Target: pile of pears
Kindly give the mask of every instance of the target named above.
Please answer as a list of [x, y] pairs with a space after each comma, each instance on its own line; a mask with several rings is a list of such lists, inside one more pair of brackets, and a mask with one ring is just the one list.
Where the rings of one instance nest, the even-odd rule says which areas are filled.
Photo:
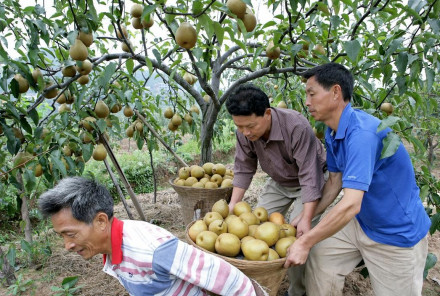
[[197, 220], [188, 228], [188, 235], [195, 244], [204, 249], [224, 256], [253, 261], [270, 261], [286, 257], [287, 250], [296, 239], [296, 228], [286, 222], [283, 215], [279, 212], [275, 212], [269, 215], [267, 211], [264, 207], [257, 207], [252, 210], [250, 205], [244, 201], [238, 202], [233, 209], [233, 213], [229, 213], [229, 207], [226, 201], [223, 199], [216, 202], [213, 206], [211, 212], [206, 213], [203, 219]]
[[183, 167], [179, 169], [178, 174], [178, 178], [175, 179], [173, 183], [179, 186], [184, 186], [196, 188], [202, 188], [211, 189], [232, 187], [234, 173], [231, 169], [227, 169], [224, 164], [207, 162], [203, 166], [193, 165], [189, 167]]

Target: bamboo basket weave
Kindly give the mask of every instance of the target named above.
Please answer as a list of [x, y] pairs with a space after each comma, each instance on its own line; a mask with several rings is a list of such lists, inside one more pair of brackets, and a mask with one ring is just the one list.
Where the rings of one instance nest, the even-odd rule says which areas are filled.
[[203, 218], [206, 213], [211, 211], [213, 206], [215, 202], [221, 199], [225, 199], [229, 203], [232, 193], [232, 187], [211, 189], [200, 188], [196, 188], [184, 186], [180, 186], [173, 183], [174, 178], [170, 178], [169, 182], [173, 189], [177, 192], [183, 213], [183, 219], [186, 226], [193, 221], [199, 219]]
[[287, 272], [287, 269], [283, 267], [286, 260], [285, 258], [269, 261], [252, 261], [246, 260], [223, 256], [206, 250], [200, 247], [192, 241], [187, 232], [194, 222], [194, 221], [186, 226], [185, 236], [188, 243], [205, 252], [220, 257], [240, 270], [251, 279], [256, 281], [268, 294], [270, 296], [276, 296], [281, 284], [285, 277]]

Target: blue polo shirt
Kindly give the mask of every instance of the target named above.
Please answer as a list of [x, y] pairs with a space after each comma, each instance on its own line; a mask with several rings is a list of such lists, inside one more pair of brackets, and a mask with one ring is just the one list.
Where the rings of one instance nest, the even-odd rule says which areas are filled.
[[414, 171], [409, 155], [402, 142], [394, 155], [384, 159], [380, 159], [381, 153], [383, 147], [382, 140], [391, 129], [387, 129], [377, 133], [377, 128], [380, 123], [379, 119], [363, 111], [353, 109], [349, 103], [343, 111], [336, 134], [328, 127], [325, 136], [327, 151], [327, 164], [329, 172], [342, 172], [342, 187], [365, 191], [360, 211], [356, 217], [361, 227], [369, 238], [379, 243], [403, 247], [412, 247], [428, 233], [431, 222], [423, 207], [419, 194], [419, 189], [416, 183]]

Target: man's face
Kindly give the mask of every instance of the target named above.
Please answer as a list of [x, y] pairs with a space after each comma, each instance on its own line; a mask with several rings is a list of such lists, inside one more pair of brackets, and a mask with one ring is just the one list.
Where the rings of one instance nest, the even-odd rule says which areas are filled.
[[271, 108], [267, 108], [263, 116], [257, 116], [253, 114], [249, 116], [232, 116], [234, 122], [239, 132], [243, 134], [245, 137], [251, 141], [255, 141], [263, 137], [267, 138], [270, 132], [271, 122]]
[[309, 112], [314, 119], [318, 121], [325, 122], [330, 117], [331, 113], [336, 106], [334, 98], [334, 89], [335, 85], [328, 90], [324, 88], [316, 81], [314, 75], [307, 80], [306, 87], [306, 105], [308, 108]]
[[106, 253], [104, 248], [105, 244], [105, 231], [102, 231], [102, 224], [95, 218], [92, 224], [87, 224], [78, 220], [73, 217], [72, 212], [70, 208], [65, 208], [55, 214], [51, 218], [54, 229], [64, 240], [65, 249], [72, 252], [76, 252], [86, 260], [92, 258], [95, 254]]

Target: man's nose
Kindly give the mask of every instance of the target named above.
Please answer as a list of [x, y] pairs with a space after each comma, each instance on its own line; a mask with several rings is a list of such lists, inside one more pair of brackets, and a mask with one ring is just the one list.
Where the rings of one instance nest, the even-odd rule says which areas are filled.
[[69, 251], [72, 251], [75, 245], [73, 242], [67, 239], [64, 239], [64, 241], [65, 249]]

